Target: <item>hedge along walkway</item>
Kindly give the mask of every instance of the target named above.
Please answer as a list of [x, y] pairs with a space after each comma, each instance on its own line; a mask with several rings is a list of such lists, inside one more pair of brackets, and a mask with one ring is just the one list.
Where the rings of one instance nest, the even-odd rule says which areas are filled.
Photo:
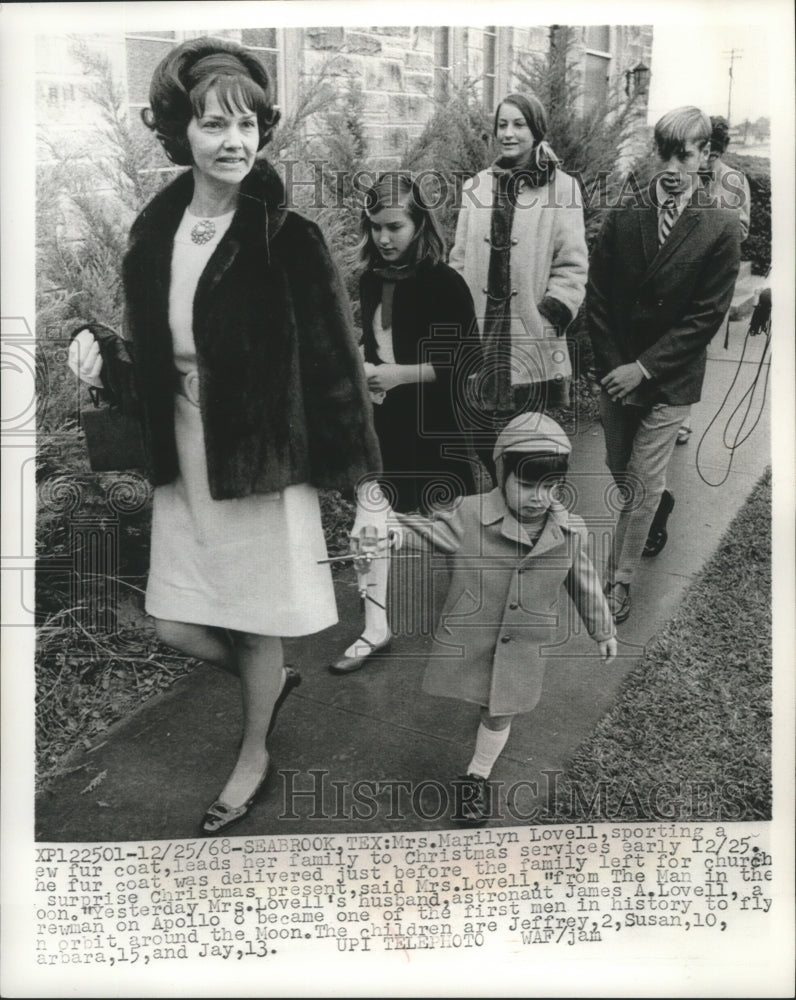
[[650, 644], [642, 661], [622, 682], [616, 704], [581, 745], [558, 784], [556, 801], [567, 804], [567, 820], [597, 821], [722, 818], [730, 822], [771, 819], [771, 473], [768, 469], [725, 533], [721, 545], [685, 593], [677, 612]]

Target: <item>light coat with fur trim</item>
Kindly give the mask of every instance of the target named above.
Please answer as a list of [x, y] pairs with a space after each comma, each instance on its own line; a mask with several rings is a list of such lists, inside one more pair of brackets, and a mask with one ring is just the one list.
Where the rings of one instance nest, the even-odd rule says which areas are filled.
[[[510, 273], [513, 296], [511, 302], [512, 384], [526, 384], [570, 376], [572, 371], [567, 346], [562, 335], [577, 312], [585, 296], [588, 261], [581, 193], [576, 179], [557, 168], [552, 183], [539, 187], [522, 186], [518, 192], [511, 233]], [[455, 240], [450, 256], [450, 265], [462, 274], [472, 294], [480, 329], [484, 329], [487, 301], [486, 290], [490, 256], [490, 238], [495, 174], [487, 168], [464, 183]]]

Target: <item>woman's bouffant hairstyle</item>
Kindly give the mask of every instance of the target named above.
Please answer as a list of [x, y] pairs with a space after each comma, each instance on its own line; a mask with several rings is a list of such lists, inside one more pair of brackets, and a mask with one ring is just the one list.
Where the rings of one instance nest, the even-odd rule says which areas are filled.
[[156, 134], [170, 160], [180, 166], [189, 166], [193, 162], [186, 132], [191, 119], [203, 115], [208, 92], [214, 88], [221, 107], [229, 114], [246, 107], [256, 113], [259, 127], [259, 150], [266, 146], [280, 117], [280, 112], [271, 104], [271, 83], [266, 69], [258, 59], [238, 44], [228, 40], [202, 37], [187, 41], [171, 50], [156, 67], [150, 86], [150, 107], [142, 109], [141, 116], [145, 125]]
[[357, 247], [361, 262], [372, 267], [385, 263], [372, 239], [370, 216], [386, 208], [394, 208], [403, 204], [417, 230], [409, 251], [409, 259], [405, 262], [414, 266], [425, 260], [434, 265], [444, 259], [445, 245], [438, 223], [419, 186], [407, 172], [388, 172], [380, 174], [375, 183], [364, 192], [364, 205], [360, 217], [361, 240]]

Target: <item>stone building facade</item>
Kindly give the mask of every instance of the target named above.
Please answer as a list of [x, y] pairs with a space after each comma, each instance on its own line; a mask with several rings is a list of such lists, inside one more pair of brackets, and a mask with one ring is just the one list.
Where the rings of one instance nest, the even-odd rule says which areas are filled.
[[[442, 100], [454, 89], [470, 85], [488, 113], [516, 84], [516, 71], [525, 60], [547, 53], [555, 29], [548, 26], [517, 28], [497, 26], [475, 27], [419, 27], [326, 28], [302, 30], [293, 43], [297, 73], [286, 82], [288, 107], [291, 95], [288, 89], [324, 66], [335, 76], [357, 78], [362, 84], [365, 102], [364, 124], [368, 145], [376, 157], [397, 159], [420, 133], [433, 111], [435, 100]], [[639, 66], [651, 68], [652, 28], [643, 26], [589, 26], [575, 29], [574, 57], [583, 82], [583, 101], [598, 103], [607, 96], [612, 83]]]
[[[395, 165], [431, 116], [436, 103], [457, 88], [470, 86], [488, 111], [516, 85], [516, 71], [524, 60], [546, 53], [557, 29], [550, 26], [508, 27], [413, 26], [345, 27], [343, 26], [227, 30], [213, 33], [233, 38], [257, 54], [270, 71], [276, 85], [277, 103], [289, 115], [304, 88], [320, 76], [342, 87], [349, 79], [358, 82], [364, 98], [363, 128], [371, 159], [379, 166]], [[633, 84], [632, 70], [651, 68], [652, 27], [635, 25], [576, 27], [573, 57], [581, 75], [585, 108], [606, 96], [611, 85]], [[39, 121], [51, 141], [67, 135], [78, 136], [98, 111], [83, 94], [85, 75], [67, 38], [40, 37], [37, 54], [37, 102]], [[147, 103], [148, 86], [154, 66], [170, 47], [202, 32], [197, 30], [82, 36], [80, 43], [107, 57], [122, 100], [130, 107], [133, 122], [138, 120], [138, 110]]]

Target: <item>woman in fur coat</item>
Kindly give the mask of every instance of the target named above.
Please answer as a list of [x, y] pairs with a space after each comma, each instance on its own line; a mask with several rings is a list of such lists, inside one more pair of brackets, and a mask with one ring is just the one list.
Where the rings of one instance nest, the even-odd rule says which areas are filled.
[[584, 300], [587, 276], [587, 255], [581, 193], [576, 179], [564, 173], [546, 139], [547, 119], [544, 107], [534, 95], [511, 94], [497, 107], [493, 131], [500, 155], [493, 164], [463, 184], [462, 201], [450, 265], [462, 274], [473, 296], [483, 344], [484, 364], [479, 388], [480, 404], [484, 412], [477, 452], [495, 478], [491, 451], [498, 433], [515, 414], [568, 404], [571, 365], [564, 333]]
[[[281, 704], [301, 678], [283, 665], [282, 638], [323, 630], [337, 621], [330, 568], [317, 562], [326, 556], [317, 489], [330, 486], [351, 493], [362, 477], [381, 468], [363, 367], [353, 336], [346, 294], [319, 229], [311, 222], [285, 209], [285, 191], [273, 168], [255, 156], [268, 140], [280, 114], [271, 106], [269, 78], [261, 64], [236, 43], [200, 37], [174, 48], [155, 70], [145, 120], [176, 164], [191, 166], [147, 205], [133, 225], [124, 267], [128, 333], [154, 499], [150, 571], [145, 602], [161, 640], [191, 656], [231, 669], [240, 675], [243, 703], [243, 733], [234, 770], [201, 824], [204, 834], [217, 834], [247, 814], [269, 771], [266, 740]], [[87, 346], [85, 331], [75, 341], [83, 349], [80, 376], [102, 385], [100, 343]]]

